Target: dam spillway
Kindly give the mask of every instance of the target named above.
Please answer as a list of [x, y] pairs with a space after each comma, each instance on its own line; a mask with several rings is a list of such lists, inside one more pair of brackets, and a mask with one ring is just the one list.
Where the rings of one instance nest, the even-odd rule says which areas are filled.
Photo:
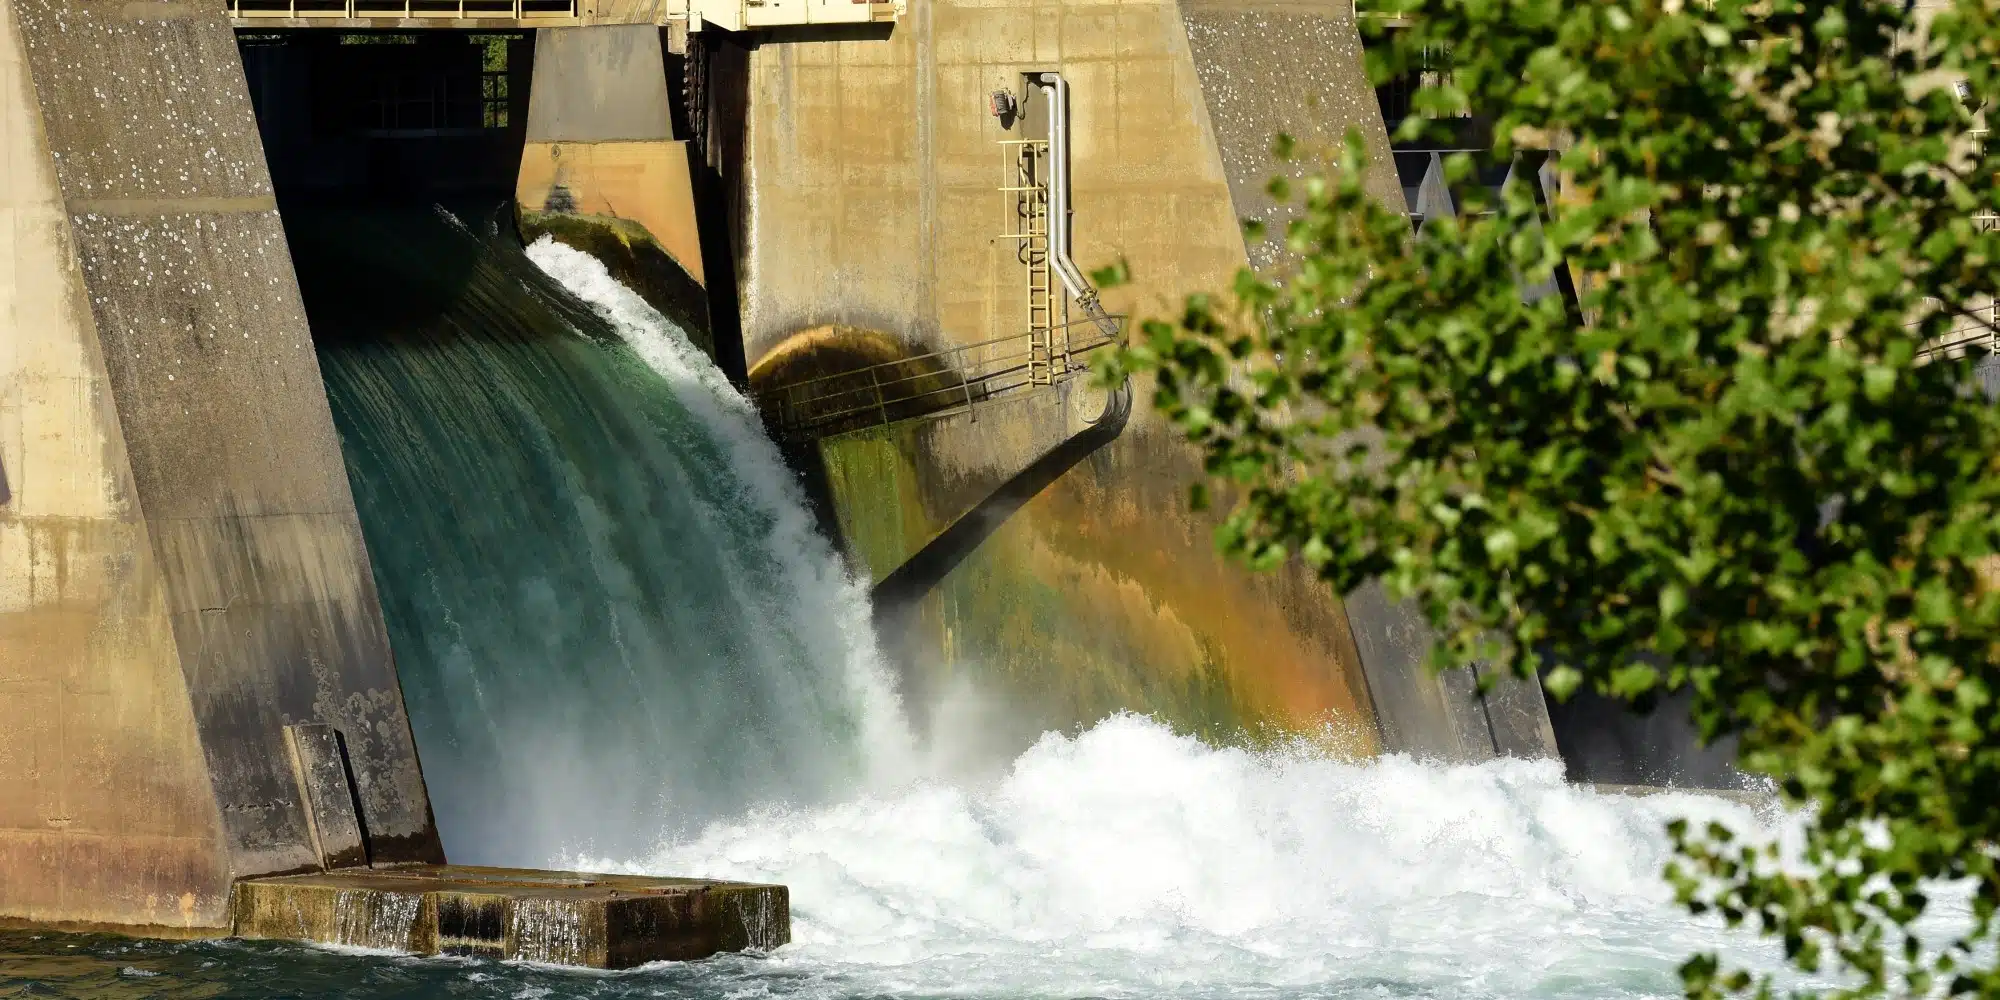
[[[1630, 958], [1654, 984], [1663, 959], [1615, 933], [1594, 950], [1505, 935], [1480, 893], [1675, 936], [1643, 871], [1659, 847], [1631, 825], [1700, 803], [1630, 804], [1561, 785], [1569, 776], [1613, 784], [1733, 780], [1692, 755], [1674, 718], [1639, 727], [1602, 708], [1551, 714], [1532, 683], [1478, 697], [1469, 675], [1421, 671], [1422, 630], [1377, 593], [1329, 596], [1299, 567], [1256, 578], [1220, 561], [1183, 494], [1199, 463], [1146, 408], [1023, 498], [994, 499], [1108, 408], [1083, 377], [781, 445], [765, 437], [749, 399], [818, 373], [922, 357], [977, 357], [1026, 334], [1051, 364], [1052, 288], [1031, 251], [992, 239], [1024, 220], [1008, 144], [1041, 143], [1047, 197], [1062, 128], [1069, 219], [1079, 260], [1130, 259], [1139, 278], [1112, 313], [1223, 280], [1269, 248], [1245, 246], [1235, 218], [1256, 213], [1269, 131], [1327, 138], [1356, 125], [1391, 163], [1380, 102], [1364, 83], [1351, 8], [1213, 3], [919, 5], [903, 20], [694, 31], [604, 4], [603, 24], [363, 18], [353, 3], [318, 21], [170, 4], [102, 5], [0, 0], [0, 118], [8, 144], [0, 370], [0, 720], [0, 921], [195, 936], [229, 932], [233, 887], [340, 866], [318, 795], [342, 798], [374, 872], [457, 861], [791, 883], [801, 934], [789, 949], [844, 992], [898, 993], [897, 948], [931, 988], [968, 976], [996, 994], [1106, 977], [1137, 990], [1162, 941], [1194, 942], [1193, 956], [1265, 949], [1306, 973], [1250, 962], [1175, 966], [1190, 991], [1313, 979], [1442, 991], [1481, 979], [1508, 948], [1548, 948], [1555, 973], [1497, 980], [1493, 995], [1531, 995], [1588, 963]], [[972, 517], [1006, 511], [887, 615], [871, 615], [864, 593]], [[1494, 947], [1433, 963], [1392, 913], [1397, 893]], [[1340, 884], [1345, 852], [1394, 876], [1285, 903], [1283, 870]], [[1039, 109], [1051, 76], [1067, 81], [1070, 124], [988, 114], [996, 89]], [[337, 732], [336, 781], [318, 787], [296, 762], [305, 732]], [[1315, 945], [1375, 920], [1386, 967]], [[1436, 838], [1446, 826], [1470, 839], [1432, 857], [1370, 830]], [[958, 960], [984, 948], [1021, 960], [1031, 982]], [[1093, 941], [1071, 965], [1035, 950], [1053, 940]], [[1213, 867], [1249, 894], [1239, 905], [1201, 872]], [[1298, 806], [1319, 796], [1347, 804], [1347, 818]], [[1610, 828], [1615, 859], [1584, 846]], [[1491, 807], [1453, 813], [1454, 793]]]
[[[482, 234], [493, 218], [409, 213], [300, 212], [287, 220], [327, 391], [371, 553], [403, 685], [449, 856], [480, 864], [542, 864], [569, 851], [621, 856], [649, 847], [667, 829], [735, 813], [765, 799], [814, 801], [863, 777], [869, 711], [885, 711], [880, 677], [858, 590], [844, 578], [749, 408], [684, 334], [653, 313], [645, 352], [523, 255], [517, 240]], [[367, 272], [373, 295], [351, 298], [345, 276]]]

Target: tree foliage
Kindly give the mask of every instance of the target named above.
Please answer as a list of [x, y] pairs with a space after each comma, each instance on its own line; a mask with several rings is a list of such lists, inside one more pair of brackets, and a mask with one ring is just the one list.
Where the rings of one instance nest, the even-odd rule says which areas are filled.
[[[1777, 936], [1798, 968], [1844, 975], [1856, 994], [1944, 992], [2000, 997], [1992, 949], [2000, 824], [2000, 596], [1989, 568], [2000, 551], [2000, 413], [1980, 390], [1972, 359], [1925, 358], [1924, 348], [1981, 319], [1999, 281], [2000, 239], [1977, 219], [2000, 210], [2000, 160], [1969, 136], [1982, 102], [2000, 95], [2000, 4], [1961, 0], [1930, 13], [1904, 3], [1777, 0], [1404, 0], [1407, 27], [1370, 45], [1370, 71], [1380, 83], [1448, 49], [1451, 73], [1428, 81], [1414, 105], [1434, 117], [1472, 110], [1493, 122], [1497, 163], [1551, 147], [1550, 186], [1520, 180], [1483, 199], [1465, 154], [1451, 162], [1465, 204], [1413, 237], [1409, 220], [1366, 194], [1357, 139], [1330, 170], [1272, 191], [1294, 207], [1282, 235], [1292, 260], [1282, 275], [1240, 274], [1228, 295], [1192, 297], [1176, 321], [1151, 321], [1111, 373], [1154, 372], [1156, 405], [1205, 452], [1208, 470], [1237, 498], [1219, 541], [1259, 567], [1300, 557], [1343, 594], [1376, 577], [1418, 606], [1438, 631], [1438, 666], [1485, 658], [1543, 678], [1557, 697], [1584, 685], [1629, 700], [1692, 688], [1694, 720], [1706, 738], [1738, 734], [1743, 767], [1774, 777], [1787, 798], [1808, 805], [1802, 865], [1715, 828], [1672, 828], [1678, 855], [1667, 873], [1683, 904]], [[1972, 920], [1920, 948], [1909, 926], [1947, 881], [1970, 883]], [[1696, 955], [1682, 969], [1689, 996], [1767, 991], [1768, 982]], [[1577, 296], [1522, 294], [1565, 277]]]

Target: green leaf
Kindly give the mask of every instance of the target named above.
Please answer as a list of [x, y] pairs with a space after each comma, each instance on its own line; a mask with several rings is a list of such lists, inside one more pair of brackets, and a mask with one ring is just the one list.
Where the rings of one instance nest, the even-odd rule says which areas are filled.
[[1659, 592], [1658, 601], [1661, 618], [1670, 622], [1688, 607], [1688, 595], [1685, 588], [1676, 583], [1663, 586]]
[[1577, 670], [1568, 666], [1557, 666], [1542, 678], [1542, 686], [1548, 694], [1559, 702], [1567, 701], [1575, 692], [1583, 680], [1583, 675]]
[[[1119, 363], [1157, 373], [1155, 404], [1231, 498], [1219, 542], [1249, 565], [1277, 571], [1293, 552], [1338, 594], [1378, 580], [1431, 626], [1441, 664], [1491, 655], [1497, 669], [1547, 669], [1543, 688], [1558, 701], [1584, 687], [1659, 713], [1649, 722], [1736, 747], [1738, 767], [1767, 777], [1797, 809], [1783, 864], [1774, 847], [1708, 824], [1674, 826], [1668, 879], [1681, 906], [1765, 934], [1796, 967], [1851, 987], [1843, 996], [2000, 996], [1999, 896], [1982, 889], [1963, 940], [1913, 949], [1908, 933], [1934, 884], [2000, 886], [2000, 721], [1992, 710], [2000, 657], [2000, 410], [1980, 382], [1977, 320], [2000, 290], [2000, 235], [1972, 219], [2000, 208], [2000, 144], [1968, 141], [1975, 118], [1946, 81], [1963, 80], [1971, 105], [2000, 101], [2000, 6], [1978, 0], [1933, 4], [1919, 45], [1908, 5], [1769, 2], [1561, 4], [1539, 0], [1400, 0], [1394, 29], [1364, 18], [1370, 78], [1415, 87], [1399, 138], [1457, 134], [1472, 113], [1497, 144], [1489, 157], [1453, 156], [1448, 167], [1461, 212], [1428, 220], [1421, 233], [1370, 190], [1396, 183], [1392, 165], [1350, 129], [1335, 164], [1290, 166], [1265, 189], [1286, 206], [1283, 262], [1190, 305]], [[1689, 996], [1773, 995], [1773, 978], [1700, 954], [1681, 966]], [[1545, 190], [1512, 158], [1533, 149], [1554, 150]], [[1511, 169], [1517, 181], [1488, 198], [1485, 183]]]
[[1092, 271], [1089, 277], [1099, 289], [1109, 289], [1121, 287], [1130, 282], [1130, 264], [1122, 258], [1115, 263]]

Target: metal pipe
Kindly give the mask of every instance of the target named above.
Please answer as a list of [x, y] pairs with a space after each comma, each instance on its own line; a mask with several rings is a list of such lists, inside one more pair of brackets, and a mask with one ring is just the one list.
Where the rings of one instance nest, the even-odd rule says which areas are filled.
[[1069, 223], [1070, 217], [1068, 92], [1066, 80], [1058, 73], [1042, 73], [1049, 110], [1049, 159], [1051, 167], [1049, 245], [1051, 260], [1060, 279], [1072, 297], [1082, 301], [1091, 288], [1076, 267], [1069, 254]]
[[1048, 96], [1049, 114], [1049, 160], [1051, 165], [1049, 253], [1055, 272], [1069, 293], [1084, 309], [1094, 323], [1108, 335], [1117, 335], [1118, 325], [1102, 310], [1096, 291], [1074, 262], [1070, 252], [1070, 210], [1068, 87], [1060, 73], [1048, 72], [1040, 75]]

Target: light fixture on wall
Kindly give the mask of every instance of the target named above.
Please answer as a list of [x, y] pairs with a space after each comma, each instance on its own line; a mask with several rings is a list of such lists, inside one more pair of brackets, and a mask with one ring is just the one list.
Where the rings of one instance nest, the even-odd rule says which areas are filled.
[[1019, 117], [1020, 107], [1018, 100], [1011, 92], [1003, 89], [994, 91], [990, 96], [990, 111], [993, 117], [999, 120], [1003, 128], [1011, 128], [1015, 120]]

